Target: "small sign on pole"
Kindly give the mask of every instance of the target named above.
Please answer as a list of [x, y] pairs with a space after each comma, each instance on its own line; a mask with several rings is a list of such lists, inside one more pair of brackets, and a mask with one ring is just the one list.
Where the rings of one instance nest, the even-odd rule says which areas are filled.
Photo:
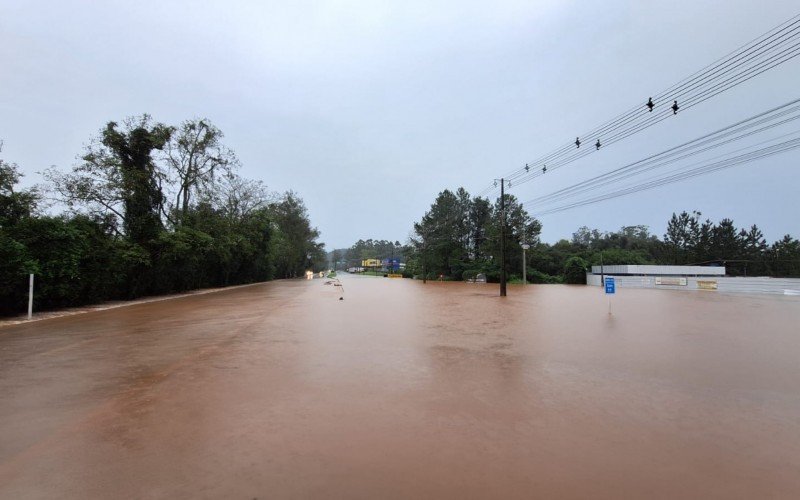
[[611, 315], [611, 295], [615, 294], [615, 281], [613, 277], [606, 277], [604, 281], [605, 289], [605, 293], [608, 297], [608, 314]]

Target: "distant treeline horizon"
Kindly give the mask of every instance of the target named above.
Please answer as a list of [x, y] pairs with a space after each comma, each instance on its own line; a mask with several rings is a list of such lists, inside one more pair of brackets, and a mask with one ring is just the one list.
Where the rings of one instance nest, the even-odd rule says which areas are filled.
[[[618, 231], [602, 231], [582, 226], [574, 232], [571, 239], [562, 239], [552, 244], [540, 242], [541, 222], [531, 216], [513, 195], [505, 194], [506, 216], [506, 271], [512, 281], [522, 280], [522, 244], [527, 242], [531, 247], [526, 253], [526, 277], [530, 283], [585, 283], [585, 272], [593, 265], [606, 264], [725, 265], [727, 274], [734, 276], [800, 277], [800, 241], [788, 234], [769, 244], [756, 224], [738, 229], [730, 218], [724, 218], [715, 223], [697, 211], [674, 212], [661, 239], [645, 225], [622, 226]], [[455, 191], [441, 191], [431, 207], [413, 227], [413, 235], [405, 242], [367, 239], [358, 241], [347, 249], [336, 249], [329, 253], [329, 261], [342, 269], [354, 266], [363, 259], [374, 258], [383, 259], [402, 254], [406, 264], [404, 275], [409, 276], [461, 280], [484, 274], [492, 281], [498, 281], [500, 273], [500, 198], [493, 205], [487, 198], [473, 197], [462, 187]]]
[[[111, 121], [87, 144], [77, 164], [67, 171], [53, 168], [44, 173], [48, 184], [20, 190], [21, 171], [16, 164], [0, 159], [0, 316], [22, 312], [27, 305], [28, 273], [35, 274], [34, 308], [38, 310], [185, 291], [203, 287], [217, 287], [299, 276], [308, 269], [321, 270], [327, 265], [323, 244], [318, 242], [319, 231], [312, 226], [303, 200], [295, 192], [277, 193], [269, 191], [262, 182], [243, 178], [237, 172], [240, 165], [235, 153], [222, 143], [223, 133], [206, 119], [192, 119], [175, 126], [154, 122], [149, 115], [127, 118], [122, 125]], [[56, 201], [67, 209], [53, 216], [42, 209], [46, 201]]]

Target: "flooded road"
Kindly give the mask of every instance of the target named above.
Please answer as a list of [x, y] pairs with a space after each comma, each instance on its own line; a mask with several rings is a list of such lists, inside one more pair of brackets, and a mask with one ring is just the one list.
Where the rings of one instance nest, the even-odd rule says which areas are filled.
[[800, 498], [800, 299], [789, 297], [756, 297], [629, 289], [617, 290], [609, 317], [607, 300], [598, 288], [559, 286], [509, 287], [509, 298], [499, 299], [496, 286], [344, 276], [346, 299], [320, 281], [284, 281], [0, 328], [0, 498], [698, 498]]

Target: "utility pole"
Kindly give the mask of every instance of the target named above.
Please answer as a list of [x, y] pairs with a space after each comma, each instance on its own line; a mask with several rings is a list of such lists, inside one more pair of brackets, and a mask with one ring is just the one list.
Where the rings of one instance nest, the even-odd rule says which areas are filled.
[[523, 243], [522, 246], [522, 253], [523, 257], [522, 268], [522, 274], [523, 286], [527, 284], [526, 275], [526, 269], [527, 265], [526, 258], [526, 252], [530, 247], [527, 243]]
[[500, 296], [503, 297], [507, 296], [505, 261], [505, 227], [506, 223], [505, 210], [504, 187], [504, 178], [500, 178], [501, 188], [501, 221], [500, 258], [500, 264], [501, 268], [500, 273]]
[[601, 287], [604, 287], [604, 282], [605, 284], [604, 277], [603, 256], [603, 254], [602, 249], [600, 252], [600, 257], [601, 277]]

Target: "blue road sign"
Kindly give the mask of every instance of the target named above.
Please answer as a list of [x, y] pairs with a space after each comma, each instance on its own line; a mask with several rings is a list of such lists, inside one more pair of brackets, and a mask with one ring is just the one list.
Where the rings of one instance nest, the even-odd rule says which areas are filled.
[[396, 270], [400, 268], [400, 260], [398, 259], [383, 259], [382, 263], [385, 268], [390, 269]]
[[606, 277], [605, 280], [605, 293], [608, 294], [615, 294], [615, 281], [613, 277]]

